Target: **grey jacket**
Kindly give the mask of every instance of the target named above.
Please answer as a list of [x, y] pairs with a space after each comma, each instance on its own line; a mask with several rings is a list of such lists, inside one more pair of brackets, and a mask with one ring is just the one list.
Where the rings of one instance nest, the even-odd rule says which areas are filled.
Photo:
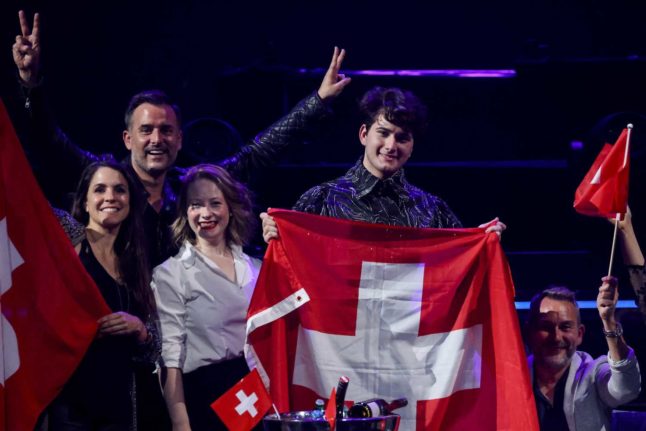
[[[565, 388], [563, 407], [570, 431], [610, 431], [610, 417], [612, 409], [633, 400], [639, 395], [641, 383], [640, 371], [634, 351], [630, 348], [627, 360], [617, 363], [608, 360], [605, 355], [595, 359], [587, 353], [578, 351], [572, 357]], [[533, 383], [533, 355], [528, 358]]]

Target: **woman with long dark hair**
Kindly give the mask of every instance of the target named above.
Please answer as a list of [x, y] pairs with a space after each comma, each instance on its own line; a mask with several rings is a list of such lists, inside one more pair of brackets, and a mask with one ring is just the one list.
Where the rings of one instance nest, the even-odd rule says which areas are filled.
[[212, 402], [248, 373], [249, 369], [243, 355], [246, 315], [251, 296], [259, 273], [260, 261], [245, 254], [241, 248], [249, 240], [256, 222], [252, 209], [251, 193], [244, 185], [235, 180], [221, 167], [205, 164], [192, 167], [184, 177], [180, 194], [178, 217], [173, 226], [175, 240], [181, 248], [178, 254], [153, 270], [153, 287], [155, 291], [162, 336], [162, 358], [167, 374], [164, 393], [174, 430], [210, 431], [227, 430], [210, 407]]
[[77, 369], [49, 409], [49, 429], [54, 431], [63, 430], [104, 430], [127, 431], [136, 429], [136, 395], [134, 381], [134, 357], [155, 354], [155, 302], [149, 283], [150, 275], [142, 234], [141, 217], [143, 201], [136, 193], [135, 183], [122, 165], [110, 160], [92, 163], [84, 170], [75, 195], [72, 215], [86, 227], [85, 239], [76, 247], [81, 261], [94, 280], [106, 302], [113, 312], [99, 319], [97, 335]]

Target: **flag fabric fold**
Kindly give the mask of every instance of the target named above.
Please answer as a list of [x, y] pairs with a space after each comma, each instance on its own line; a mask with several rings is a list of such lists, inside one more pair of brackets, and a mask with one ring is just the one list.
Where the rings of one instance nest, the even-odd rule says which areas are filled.
[[399, 410], [403, 430], [458, 430], [462, 429], [501, 430], [538, 430], [535, 406], [513, 299], [513, 283], [505, 257], [495, 234], [485, 234], [483, 229], [419, 229], [378, 225], [336, 219], [284, 210], [272, 210], [281, 238], [270, 243], [248, 313], [246, 354], [254, 360], [280, 411], [312, 409], [316, 398], [324, 398], [342, 374], [351, 378], [346, 398], [354, 402], [372, 398], [408, 398], [410, 405]]
[[0, 345], [0, 430], [15, 431], [33, 430], [37, 417], [54, 398], [77, 366], [95, 335], [98, 318], [110, 312], [94, 283], [87, 274], [36, 182], [16, 136], [4, 106], [0, 100], [0, 302], [2, 339]]
[[577, 212], [584, 215], [610, 218], [614, 218], [618, 214], [625, 214], [627, 209], [630, 162], [628, 155], [630, 129], [624, 129], [614, 145], [605, 144], [575, 192], [574, 207]]

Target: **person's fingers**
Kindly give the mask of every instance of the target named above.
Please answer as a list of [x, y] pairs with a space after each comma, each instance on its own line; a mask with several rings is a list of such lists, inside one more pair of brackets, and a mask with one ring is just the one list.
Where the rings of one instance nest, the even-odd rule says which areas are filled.
[[117, 312], [102, 318], [103, 322], [99, 328], [99, 334], [110, 335], [131, 334], [139, 331], [139, 319], [124, 312]]
[[39, 35], [40, 21], [39, 13], [35, 13], [34, 16], [34, 20], [33, 24], [32, 35], [36, 43], [39, 39]]
[[29, 36], [30, 32], [28, 23], [24, 11], [20, 10], [19, 13], [19, 20], [22, 36], [25, 37]]
[[602, 284], [599, 288], [599, 294], [601, 300], [608, 303], [609, 306], [614, 305], [618, 298], [618, 292], [617, 279], [614, 277], [602, 277]]
[[18, 35], [14, 44], [14, 47], [23, 53], [27, 51], [31, 48], [31, 44], [28, 39], [20, 35]]
[[599, 288], [599, 294], [601, 298], [601, 300], [612, 300], [614, 296], [614, 292], [610, 290], [607, 286], [603, 286]]
[[26, 44], [22, 44], [18, 46], [18, 52], [22, 55], [24, 56], [30, 54], [30, 53], [32, 50], [30, 45]]
[[498, 217], [496, 217], [490, 221], [479, 225], [478, 227], [481, 228], [490, 227], [494, 225], [494, 224], [498, 222]]
[[334, 86], [336, 87], [337, 91], [338, 92], [339, 92], [344, 88], [351, 82], [351, 78], [349, 77], [344, 77], [338, 81]]
[[343, 58], [345, 54], [344, 49], [339, 52], [339, 48], [335, 46], [333, 56], [331, 62], [324, 78], [324, 81], [328, 81], [332, 85], [336, 83], [339, 78], [338, 73]]
[[278, 238], [278, 233], [277, 229], [268, 228], [264, 228], [266, 229], [263, 229], [263, 238], [266, 243], [269, 243], [270, 240]]
[[278, 231], [276, 226], [267, 225], [269, 226], [263, 226], [263, 235], [268, 234], [276, 234]]
[[345, 57], [346, 53], [345, 49], [341, 49], [336, 59], [335, 66], [335, 67], [337, 71], [340, 70], [342, 64]]
[[275, 221], [274, 221], [273, 217], [267, 215], [266, 217], [262, 218], [262, 226], [263, 228], [270, 227], [275, 227], [276, 225]]
[[336, 68], [337, 63], [338, 59], [339, 51], [338, 47], [335, 46], [333, 51], [333, 55], [328, 69], [328, 73]]
[[617, 278], [613, 276], [605, 276], [601, 278], [602, 282], [602, 283], [606, 283], [613, 286], [617, 286], [618, 282]]
[[101, 331], [102, 330], [109, 330], [121, 324], [122, 322], [121, 320], [113, 319], [109, 319], [99, 323]]

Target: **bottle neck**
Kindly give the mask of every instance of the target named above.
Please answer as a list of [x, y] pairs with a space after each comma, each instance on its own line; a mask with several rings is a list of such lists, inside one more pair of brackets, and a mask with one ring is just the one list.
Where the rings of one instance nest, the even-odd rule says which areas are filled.
[[408, 400], [405, 398], [399, 398], [401, 399], [396, 399], [386, 405], [385, 410], [387, 410], [386, 413], [392, 412], [393, 410], [398, 409], [404, 407], [408, 404]]

